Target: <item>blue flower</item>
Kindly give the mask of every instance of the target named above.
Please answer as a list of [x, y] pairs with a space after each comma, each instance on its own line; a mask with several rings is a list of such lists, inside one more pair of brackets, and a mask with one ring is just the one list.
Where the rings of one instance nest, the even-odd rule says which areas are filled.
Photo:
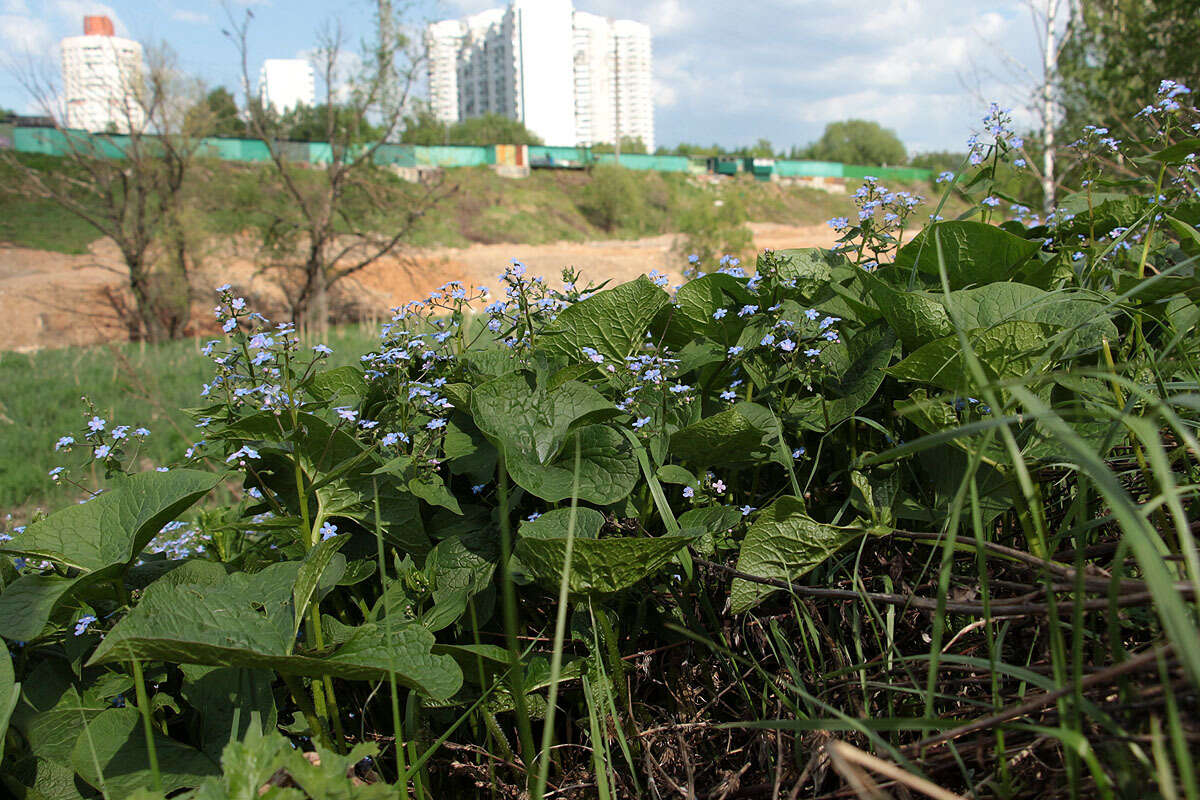
[[445, 418], [435, 418], [428, 422], [425, 427], [429, 430], [435, 430], [444, 427], [447, 422]]
[[337, 526], [327, 521], [321, 527], [319, 531], [322, 541], [328, 540], [337, 534]]
[[312, 347], [313, 351], [319, 354], [324, 355], [329, 355], [333, 352], [331, 348], [324, 344], [319, 344]]
[[531, 522], [537, 519], [541, 516], [541, 512], [533, 512], [527, 516], [526, 520]]
[[693, 487], [688, 486], [684, 488], [682, 493], [684, 498], [690, 498], [694, 497], [695, 492]]
[[765, 347], [775, 344], [775, 339], [774, 335], [767, 333], [760, 341], [760, 345]]
[[1000, 204], [1000, 200], [994, 196], [987, 196], [982, 202], [983, 205], [990, 207], [996, 207]]
[[645, 417], [637, 418], [632, 424], [634, 428], [640, 429], [652, 421], [650, 416]]
[[719, 320], [725, 317], [728, 313], [727, 309], [723, 308], [719, 308], [714, 311], [712, 316], [714, 320]]
[[744, 348], [740, 346], [735, 345], [728, 348], [727, 354], [732, 357], [736, 356], [742, 353]]
[[481, 494], [487, 484], [479, 484], [471, 487], [472, 493], [476, 495]]
[[355, 421], [359, 413], [347, 405], [341, 407], [336, 407], [333, 409], [340, 418], [347, 421]]
[[96, 432], [103, 431], [108, 421], [97, 416], [93, 416], [91, 420], [87, 424], [90, 431]]
[[951, 171], [942, 171], [938, 176], [936, 180], [937, 183], [942, 183], [951, 181], [955, 178], [955, 173]]
[[841, 231], [849, 226], [849, 221], [847, 217], [834, 217], [829, 220], [827, 224], [836, 231]]
[[91, 614], [80, 617], [75, 625], [74, 632], [74, 636], [81, 636], [87, 631], [91, 624], [95, 623], [97, 621], [97, 617]]
[[111, 449], [109, 445], [102, 445], [95, 448], [94, 453], [94, 457], [98, 459], [105, 459], [110, 455]]
[[758, 508], [747, 505], [745, 505], [740, 508], [740, 510], [743, 516], [747, 516]]
[[68, 435], [59, 438], [54, 447], [55, 452], [64, 448], [68, 448], [75, 443], [74, 437]]
[[779, 343], [779, 347], [782, 351], [787, 352], [792, 352], [796, 346], [794, 342], [789, 339], [785, 339], [785, 340]]
[[720, 397], [725, 400], [730, 401], [734, 400], [737, 396], [736, 392], [732, 389], [727, 389], [721, 393]]
[[792, 456], [794, 460], [798, 460], [806, 453], [806, 449], [803, 447], [799, 447], [792, 451]]
[[753, 305], [747, 304], [742, 307], [738, 312], [738, 316], [741, 317], [755, 314], [758, 310], [758, 305]]

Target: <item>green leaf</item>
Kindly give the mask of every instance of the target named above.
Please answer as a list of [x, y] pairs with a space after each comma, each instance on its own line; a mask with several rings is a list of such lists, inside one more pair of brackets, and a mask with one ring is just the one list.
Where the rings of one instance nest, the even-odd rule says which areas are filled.
[[1176, 142], [1146, 157], [1155, 161], [1166, 164], [1182, 164], [1190, 156], [1194, 157], [1200, 153], [1200, 138], [1192, 138]]
[[598, 292], [584, 301], [568, 306], [542, 334], [542, 342], [548, 353], [567, 357], [573, 361], [582, 360], [582, 347], [593, 347], [610, 363], [620, 366], [641, 342], [647, 329], [658, 314], [669, 302], [668, 295], [643, 275], [634, 280], [611, 289]]
[[[807, 516], [803, 502], [796, 497], [784, 496], [762, 512], [749, 529], [743, 542], [737, 565], [737, 571], [758, 577], [791, 582], [809, 572], [842, 547], [864, 535], [861, 529], [845, 528], [819, 523]], [[732, 583], [730, 611], [743, 614], [778, 589], [736, 577]]]
[[[579, 500], [604, 506], [627, 497], [636, 484], [639, 476], [639, 469], [628, 442], [612, 428], [602, 425], [590, 425], [579, 429], [580, 455]], [[508, 455], [506, 463], [514, 482], [537, 497], [550, 502], [557, 502], [571, 498], [574, 472], [574, 438], [568, 440], [561, 456], [550, 464], [542, 465], [517, 454]]]
[[3, 764], [4, 752], [4, 744], [10, 718], [19, 698], [20, 692], [20, 684], [15, 682], [15, 676], [10, 655], [7, 648], [0, 648], [4, 652], [0, 653], [0, 764]]
[[[90, 721], [78, 738], [71, 756], [71, 764], [81, 778], [110, 797], [127, 797], [152, 783], [152, 775], [149, 769], [146, 742], [141, 716], [134, 708], [108, 709]], [[221, 774], [215, 761], [202, 752], [161, 734], [156, 729], [153, 736], [163, 790], [168, 793], [199, 785], [205, 776]]]
[[[545, 512], [533, 520], [522, 521], [518, 530], [519, 536], [528, 538], [545, 539], [566, 538], [573, 510], [569, 508], [561, 508]], [[574, 512], [575, 516], [575, 525], [574, 536], [578, 539], [596, 539], [605, 521], [603, 513], [587, 507], [577, 507]]]
[[194, 665], [183, 665], [181, 669], [185, 678], [181, 688], [182, 697], [201, 717], [200, 745], [202, 750], [213, 759], [219, 759], [224, 748], [232, 741], [240, 740], [251, 732], [262, 734], [275, 730], [277, 714], [272, 686], [274, 677], [271, 672], [262, 670]]
[[296, 516], [300, 515], [293, 458], [304, 475], [310, 509], [315, 509], [324, 517], [346, 517], [372, 532], [375, 525], [375, 488], [378, 484], [380, 513], [385, 537], [409, 554], [424, 555], [432, 545], [424, 531], [418, 499], [393, 481], [378, 481], [375, 474], [378, 463], [360, 442], [345, 431], [312, 414], [299, 413], [294, 427], [289, 416], [265, 412], [241, 419], [227, 430], [231, 435], [265, 443], [260, 448], [262, 458], [257, 470], [268, 487]]
[[698, 551], [710, 555], [715, 552], [716, 538], [724, 536], [742, 521], [743, 515], [739, 509], [728, 506], [711, 506], [689, 510], [679, 517], [678, 524], [682, 532], [689, 534], [700, 534], [692, 546]]
[[822, 289], [828, 286], [833, 279], [835, 268], [848, 266], [849, 262], [843, 254], [821, 248], [801, 248], [775, 251], [775, 256], [778, 262], [778, 276], [786, 281], [792, 281], [804, 298], [811, 299]]
[[722, 411], [674, 433], [671, 438], [671, 454], [680, 460], [701, 466], [716, 464], [750, 461], [770, 456], [762, 441], [768, 432], [754, 424], [737, 408]]
[[407, 485], [410, 492], [430, 505], [447, 509], [458, 515], [462, 515], [462, 510], [457, 500], [448, 489], [439, 475], [427, 474], [409, 480]]
[[[318, 542], [307, 554], [301, 564], [292, 590], [294, 610], [293, 637], [298, 632], [307, 613], [309, 604], [317, 590], [319, 584], [328, 571], [336, 553], [351, 537], [347, 534], [341, 534]], [[329, 583], [337, 583], [345, 569], [345, 558], [339, 558], [340, 562], [334, 570], [336, 574]]]
[[860, 279], [867, 287], [871, 296], [883, 317], [900, 338], [906, 349], [913, 350], [931, 341], [950, 335], [954, 330], [945, 308], [936, 295], [922, 291], [901, 291], [893, 288], [870, 273], [863, 273]]
[[[1024, 376], [1033, 367], [1036, 355], [1046, 347], [1048, 341], [1057, 329], [1051, 325], [1022, 321], [1012, 321], [987, 329], [974, 330], [968, 333], [970, 343], [991, 381], [1011, 377]], [[903, 360], [885, 371], [900, 380], [933, 384], [961, 394], [973, 394], [981, 387], [975, 386], [961, 358], [958, 336], [949, 336], [923, 346]]]
[[0, 636], [17, 641], [30, 641], [39, 637], [51, 616], [61, 609], [79, 604], [73, 598], [74, 592], [97, 580], [116, 577], [117, 569], [113, 568], [95, 573], [86, 573], [74, 578], [68, 578], [55, 575], [23, 575], [7, 587], [0, 596]]
[[437, 631], [458, 620], [465, 611], [467, 602], [472, 597], [486, 590], [491, 584], [492, 577], [500, 558], [498, 545], [493, 530], [481, 530], [441, 540], [428, 555], [424, 570], [434, 601], [434, 608], [421, 616], [421, 622], [432, 631]]
[[895, 259], [895, 266], [902, 274], [915, 266], [917, 272], [930, 276], [939, 276], [938, 250], [933, 237], [939, 236], [950, 288], [954, 289], [1006, 280], [1041, 248], [1038, 242], [1024, 239], [985, 223], [961, 220], [939, 222], [926, 228], [899, 251]]
[[393, 626], [388, 630], [371, 624], [351, 629], [340, 645], [319, 653], [295, 654], [293, 589], [301, 565], [295, 561], [272, 565], [256, 574], [235, 573], [198, 583], [151, 584], [136, 607], [104, 639], [93, 654], [89, 665], [126, 660], [132, 657], [182, 663], [273, 669], [286, 673], [313, 676], [335, 675], [348, 680], [376, 680], [394, 671], [399, 682], [438, 698], [456, 692], [462, 678], [452, 660], [431, 655], [432, 633], [414, 623]]
[[698, 484], [698, 480], [692, 472], [680, 466], [667, 464], [662, 466], [657, 469], [656, 474], [659, 480], [664, 483], [677, 485], [690, 486], [694, 486]]
[[507, 456], [517, 455], [540, 464], [547, 464], [557, 455], [572, 428], [616, 415], [619, 411], [598, 392], [583, 384], [571, 381], [551, 391], [534, 384], [532, 376], [522, 373], [511, 373], [482, 383], [472, 394], [472, 410], [476, 425], [490, 438], [504, 445]]
[[115, 565], [132, 563], [161, 528], [217, 485], [222, 476], [213, 473], [183, 469], [163, 473], [152, 472], [135, 475], [119, 482], [111, 489], [85, 503], [66, 508], [28, 526], [26, 530], [8, 542], [0, 543], [0, 551], [48, 560], [89, 573]]
[[[620, 591], [653, 574], [696, 537], [690, 535], [651, 538], [617, 537], [600, 539], [577, 538], [573, 545], [569, 590], [576, 594], [606, 594]], [[566, 538], [536, 538], [520, 537], [513, 550], [531, 576], [550, 588], [558, 585], [565, 560]]]
[[366, 392], [367, 386], [364, 374], [361, 369], [354, 366], [347, 365], [331, 369], [317, 371], [309, 380], [307, 387], [310, 394], [319, 401], [328, 402], [340, 397], [348, 399], [362, 397]]
[[691, 323], [689, 330], [696, 331], [729, 323], [713, 320], [713, 313], [719, 308], [725, 308], [735, 305], [742, 305], [751, 301], [752, 295], [746, 290], [743, 282], [730, 275], [719, 273], [712, 273], [687, 282], [679, 288], [675, 300], [676, 312]]

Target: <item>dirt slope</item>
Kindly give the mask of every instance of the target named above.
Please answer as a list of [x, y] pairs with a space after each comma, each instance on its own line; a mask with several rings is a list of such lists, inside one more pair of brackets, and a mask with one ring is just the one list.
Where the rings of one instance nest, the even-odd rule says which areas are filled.
[[[99, 240], [88, 255], [76, 256], [0, 245], [0, 350], [21, 350], [89, 344], [126, 338], [107, 296], [121, 293], [120, 255], [110, 240]], [[673, 234], [628, 241], [563, 242], [543, 245], [502, 244], [421, 250], [401, 258], [383, 259], [358, 275], [350, 291], [365, 293], [368, 306], [377, 307], [381, 316], [390, 307], [424, 296], [433, 288], [453, 278], [474, 285], [496, 286], [496, 277], [512, 258], [520, 258], [534, 273], [556, 278], [563, 267], [573, 266], [583, 271], [585, 279], [623, 281], [656, 269], [679, 279], [678, 271], [672, 268]], [[279, 290], [261, 276], [255, 276], [253, 261], [235, 251], [212, 255], [200, 284], [215, 286], [228, 281], [266, 300], [280, 300]], [[791, 226], [769, 223], [750, 223], [757, 249], [819, 246], [828, 247], [836, 238], [826, 226]], [[204, 325], [208, 301], [197, 304], [197, 316]]]

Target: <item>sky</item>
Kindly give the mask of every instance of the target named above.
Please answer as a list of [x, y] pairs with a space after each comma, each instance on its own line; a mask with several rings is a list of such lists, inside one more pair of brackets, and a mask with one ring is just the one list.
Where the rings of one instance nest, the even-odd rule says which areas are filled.
[[[765, 137], [779, 150], [816, 141], [828, 122], [852, 118], [873, 120], [895, 131], [911, 152], [961, 150], [993, 100], [1013, 109], [1018, 124], [1033, 118], [1026, 110], [1040, 71], [1040, 51], [1029, 0], [671, 0], [574, 0], [576, 9], [649, 24], [653, 37], [656, 135], [659, 144], [693, 143], [741, 146]], [[147, 44], [166, 42], [176, 51], [182, 68], [213, 86], [240, 87], [239, 51], [223, 31], [250, 12], [249, 60], [253, 76], [264, 58], [293, 58], [312, 51], [322, 32], [338, 27], [351, 45], [370, 39], [376, 0], [159, 0], [109, 0], [0, 0], [0, 106], [31, 113], [36, 111], [20, 77], [31, 69], [58, 79], [58, 40], [81, 33], [84, 14], [107, 14], [119, 33]], [[415, 26], [504, 4], [495, 0], [415, 0], [408, 15]]]

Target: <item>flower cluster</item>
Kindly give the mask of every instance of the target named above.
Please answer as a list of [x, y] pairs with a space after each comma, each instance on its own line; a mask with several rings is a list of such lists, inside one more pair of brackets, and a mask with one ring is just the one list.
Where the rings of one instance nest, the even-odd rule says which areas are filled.
[[[990, 105], [988, 113], [983, 119], [983, 134], [973, 134], [967, 139], [968, 159], [971, 165], [978, 166], [990, 158], [1003, 159], [1009, 152], [1022, 150], [1024, 143], [1023, 139], [1015, 133], [1012, 123], [1011, 110], [1002, 108], [999, 104], [994, 102]], [[1021, 167], [1025, 165], [1023, 159], [1018, 158], [1013, 166]]]
[[865, 176], [863, 184], [853, 193], [853, 200], [857, 208], [857, 220], [853, 221], [846, 217], [835, 217], [828, 221], [828, 225], [842, 235], [834, 249], [853, 253], [857, 264], [868, 269], [876, 268], [885, 256], [898, 250], [903, 242], [904, 230], [912, 214], [924, 198], [909, 191], [891, 191], [872, 176]]

